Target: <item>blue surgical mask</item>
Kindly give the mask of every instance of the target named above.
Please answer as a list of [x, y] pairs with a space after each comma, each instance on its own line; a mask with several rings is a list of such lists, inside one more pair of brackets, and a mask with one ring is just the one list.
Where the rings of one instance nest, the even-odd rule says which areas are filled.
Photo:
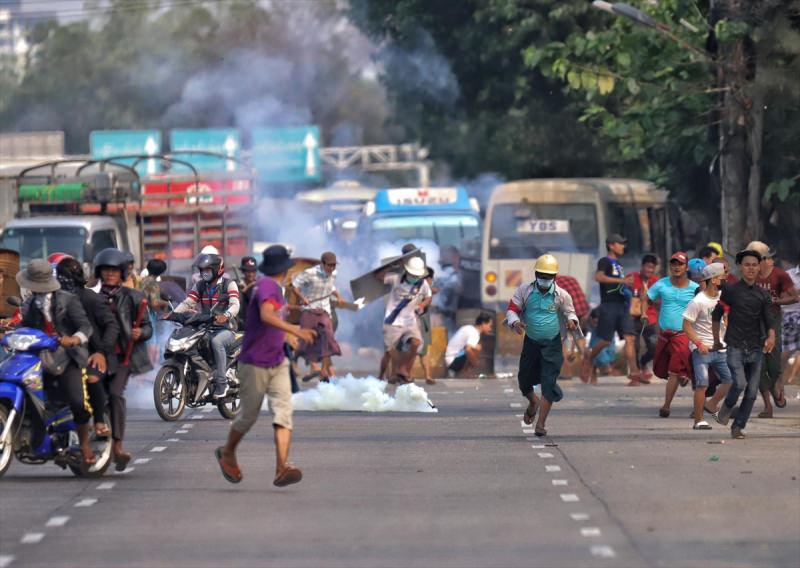
[[549, 278], [543, 278], [537, 277], [536, 280], [536, 284], [540, 289], [547, 290], [550, 288], [554, 280], [555, 279]]
[[407, 282], [413, 285], [417, 283], [422, 279], [420, 278], [409, 276], [406, 277]]

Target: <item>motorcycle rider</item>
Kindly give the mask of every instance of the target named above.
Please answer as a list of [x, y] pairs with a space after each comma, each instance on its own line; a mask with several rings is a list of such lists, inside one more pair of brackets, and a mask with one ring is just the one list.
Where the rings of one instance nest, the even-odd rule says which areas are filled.
[[105, 413], [107, 398], [102, 380], [108, 368], [108, 361], [115, 357], [115, 347], [118, 341], [120, 330], [117, 320], [107, 304], [100, 295], [86, 287], [86, 281], [81, 263], [70, 256], [65, 256], [56, 264], [56, 277], [60, 284], [62, 290], [76, 295], [80, 301], [92, 326], [93, 332], [89, 339], [89, 356], [86, 372], [88, 396], [93, 410], [95, 431], [98, 436], [106, 436], [110, 433], [105, 422]]
[[91, 465], [97, 462], [89, 443], [89, 422], [92, 410], [87, 399], [85, 387], [88, 358], [87, 345], [93, 330], [85, 311], [77, 297], [59, 289], [60, 285], [54, 276], [50, 263], [44, 259], [35, 259], [30, 261], [26, 269], [17, 273], [16, 279], [20, 286], [28, 289], [32, 293], [23, 306], [21, 326], [39, 329], [52, 336], [57, 336], [60, 347], [64, 349], [69, 359], [61, 375], [54, 375], [45, 370], [43, 374], [46, 388], [51, 389], [57, 385], [63, 397], [68, 401], [76, 427], [82, 458], [85, 465]]
[[[132, 457], [130, 453], [124, 451], [123, 446], [126, 416], [126, 401], [124, 393], [130, 375], [146, 372], [152, 369], [145, 342], [152, 336], [153, 328], [145, 312], [146, 302], [142, 292], [123, 286], [123, 282], [128, 279], [128, 258], [124, 252], [115, 248], [108, 248], [99, 252], [94, 259], [94, 273], [100, 284], [100, 296], [115, 315], [120, 329], [119, 337], [114, 350], [114, 355], [107, 360], [107, 371], [104, 381], [109, 395], [115, 469], [123, 472]], [[130, 357], [126, 361], [130, 349]]]
[[211, 345], [214, 356], [214, 383], [212, 395], [214, 399], [223, 399], [227, 394], [228, 388], [226, 376], [228, 350], [235, 341], [234, 328], [240, 308], [239, 289], [235, 281], [224, 275], [224, 260], [219, 254], [201, 254], [195, 262], [201, 279], [194, 284], [186, 299], [174, 309], [174, 313], [181, 313], [191, 311], [214, 315], [214, 327], [212, 328]]

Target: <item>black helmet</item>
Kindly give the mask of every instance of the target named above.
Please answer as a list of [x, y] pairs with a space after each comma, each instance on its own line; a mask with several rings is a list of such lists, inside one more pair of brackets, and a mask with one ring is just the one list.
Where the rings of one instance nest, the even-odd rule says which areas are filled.
[[130, 264], [134, 264], [135, 260], [134, 256], [131, 252], [127, 251], [122, 251], [125, 256], [126, 262]]
[[96, 278], [100, 278], [100, 269], [103, 267], [113, 267], [121, 270], [121, 278], [124, 282], [128, 277], [128, 265], [129, 261], [126, 253], [116, 248], [108, 248], [99, 252], [94, 258], [94, 274]]
[[197, 257], [195, 264], [200, 272], [210, 268], [215, 279], [223, 274], [224, 271], [223, 260], [221, 256], [216, 254], [202, 254]]
[[65, 257], [56, 265], [56, 274], [57, 278], [62, 285], [63, 290], [67, 288], [64, 283], [71, 284], [76, 287], [82, 287], [86, 285], [86, 280], [81, 263], [72, 257]]

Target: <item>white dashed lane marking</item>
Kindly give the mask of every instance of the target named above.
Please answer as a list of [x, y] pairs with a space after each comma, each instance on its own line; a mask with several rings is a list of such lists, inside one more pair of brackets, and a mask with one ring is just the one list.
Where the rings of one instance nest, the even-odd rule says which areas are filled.
[[601, 530], [597, 527], [584, 527], [580, 529], [580, 531], [582, 536], [587, 538], [592, 537], [597, 537], [601, 536]]
[[552, 481], [552, 485], [555, 486], [567, 486], [568, 484], [568, 480], [562, 479], [553, 479]]
[[137, 465], [140, 465], [148, 463], [150, 460], [150, 458], [136, 458], [133, 463]]
[[35, 544], [40, 542], [44, 538], [45, 534], [40, 532], [34, 533], [25, 533], [20, 540], [20, 543], [25, 544]]
[[559, 472], [561, 471], [561, 467], [557, 465], [546, 465], [545, 467], [547, 472], [551, 472], [551, 473], [555, 472]]
[[209, 413], [213, 411], [214, 409], [214, 407], [210, 406], [206, 406], [202, 408], [202, 412], [207, 413]]
[[102, 482], [95, 488], [98, 490], [108, 490], [112, 489], [115, 485], [115, 482]]
[[567, 494], [560, 494], [560, 498], [561, 498], [563, 502], [579, 502], [580, 500], [578, 496], [575, 494], [569, 493]]
[[95, 498], [87, 498], [79, 501], [73, 506], [78, 507], [90, 507], [97, 503], [99, 499]]
[[192, 423], [186, 423], [180, 426], [182, 427], [180, 428], [189, 429], [193, 428], [194, 424]]
[[[535, 429], [531, 428], [523, 428], [522, 431], [525, 434], [533, 434], [535, 433]], [[533, 439], [535, 439], [534, 437]]]
[[587, 513], [571, 513], [570, 516], [574, 521], [578, 521], [579, 522], [584, 521], [588, 521], [590, 517]]
[[616, 554], [613, 548], [607, 545], [595, 545], [591, 547], [590, 551], [593, 556], [603, 558], [615, 558]]
[[522, 404], [520, 403], [510, 403], [510, 407], [513, 408], [521, 408]]
[[114, 474], [117, 475], [126, 475], [130, 473], [135, 470], [135, 467], [131, 466], [124, 469], [126, 470], [120, 471], [115, 471]]
[[165, 441], [169, 442], [178, 442], [181, 440], [178, 438], [170, 438]]
[[185, 434], [189, 433], [189, 430], [187, 429], [181, 429], [174, 432], [177, 434]]
[[156, 446], [152, 448], [151, 448], [150, 452], [156, 453], [158, 452], [162, 452], [167, 449], [166, 446]]
[[530, 448], [535, 449], [543, 449], [545, 446], [541, 444], [535, 444], [530, 446], [532, 447]]
[[515, 390], [511, 388], [507, 388], [502, 391], [505, 393], [513, 393], [514, 391]]
[[50, 518], [47, 522], [45, 526], [48, 527], [60, 527], [65, 525], [69, 521], [70, 517], [68, 516], [56, 516]]
[[15, 557], [14, 555], [0, 555], [0, 568], [6, 568], [14, 561]]
[[199, 414], [191, 417], [192, 420], [199, 420], [204, 418], [204, 416]]
[[551, 453], [547, 452], [538, 452], [538, 455], [540, 458], [547, 459], [553, 458], [555, 456]]

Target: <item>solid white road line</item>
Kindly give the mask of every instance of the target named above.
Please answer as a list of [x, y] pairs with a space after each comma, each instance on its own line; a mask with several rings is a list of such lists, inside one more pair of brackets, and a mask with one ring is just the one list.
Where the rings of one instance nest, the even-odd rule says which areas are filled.
[[547, 472], [560, 472], [562, 468], [558, 465], [546, 465], [545, 467]]
[[108, 490], [112, 489], [115, 485], [115, 482], [104, 482], [99, 484], [96, 488], [98, 490]]
[[35, 544], [40, 542], [44, 538], [45, 534], [40, 532], [35, 533], [25, 533], [20, 540], [20, 543], [25, 544]]
[[99, 499], [95, 498], [87, 498], [79, 501], [73, 506], [78, 507], [90, 507], [97, 503]]
[[553, 479], [552, 481], [552, 485], [555, 486], [567, 486], [568, 484], [568, 480], [564, 479]]
[[593, 556], [603, 558], [615, 558], [616, 554], [613, 548], [607, 545], [595, 545], [591, 547], [590, 551]]
[[165, 446], [154, 446], [150, 451], [151, 453], [162, 452], [168, 448]]
[[50, 518], [47, 522], [45, 526], [48, 527], [60, 527], [65, 525], [69, 521], [70, 517], [68, 516], [56, 516]]
[[582, 536], [587, 538], [592, 537], [597, 537], [601, 536], [601, 530], [597, 527], [584, 527], [580, 529], [580, 531]]
[[580, 500], [578, 496], [575, 494], [569, 493], [567, 494], [560, 494], [560, 498], [561, 498], [563, 502], [579, 502]]
[[585, 521], [589, 520], [590, 516], [586, 513], [571, 513], [570, 516], [574, 521]]

